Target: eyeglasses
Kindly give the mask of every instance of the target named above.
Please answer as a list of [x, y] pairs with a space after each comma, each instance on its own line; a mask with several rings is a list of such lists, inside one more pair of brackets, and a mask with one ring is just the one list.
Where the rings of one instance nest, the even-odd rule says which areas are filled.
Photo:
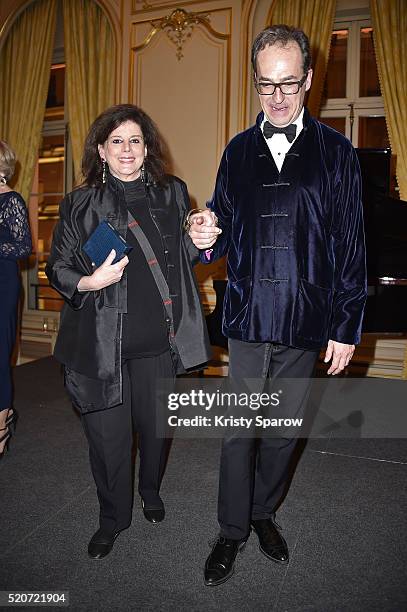
[[308, 75], [304, 75], [300, 81], [296, 81], [280, 83], [274, 83], [263, 81], [255, 81], [255, 87], [259, 95], [273, 95], [278, 87], [283, 95], [290, 95], [297, 94], [304, 83]]

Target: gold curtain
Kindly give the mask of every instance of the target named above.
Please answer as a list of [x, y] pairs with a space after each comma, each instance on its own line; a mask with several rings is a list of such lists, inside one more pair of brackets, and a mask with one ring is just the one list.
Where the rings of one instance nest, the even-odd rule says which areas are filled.
[[114, 37], [110, 23], [100, 7], [92, 0], [64, 0], [64, 23], [67, 95], [69, 119], [75, 175], [79, 179], [84, 141], [91, 124], [102, 111], [114, 103], [115, 93], [115, 44]]
[[397, 157], [397, 176], [401, 200], [407, 200], [407, 50], [407, 13], [406, 0], [370, 0], [371, 7], [373, 31], [377, 63], [389, 137], [392, 151]]
[[41, 0], [31, 3], [14, 23], [0, 51], [0, 81], [1, 85], [0, 108], [0, 137], [9, 143], [16, 152], [20, 166], [16, 188], [27, 202], [30, 194], [35, 166], [37, 160], [49, 82], [56, 21], [56, 0]]
[[336, 0], [289, 0], [273, 0], [268, 16], [267, 25], [285, 24], [297, 27], [303, 30], [309, 38], [312, 51], [313, 81], [308, 100], [307, 106], [313, 116], [318, 116], [320, 108], [323, 87], [329, 55], [334, 18]]

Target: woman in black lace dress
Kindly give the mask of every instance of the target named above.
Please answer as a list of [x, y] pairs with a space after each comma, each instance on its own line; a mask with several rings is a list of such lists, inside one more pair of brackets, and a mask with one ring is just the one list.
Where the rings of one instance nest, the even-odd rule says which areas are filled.
[[17, 317], [17, 308], [20, 289], [20, 284], [17, 260], [28, 256], [31, 252], [31, 238], [26, 207], [21, 195], [11, 189], [7, 184], [9, 180], [13, 175], [15, 166], [15, 154], [6, 142], [0, 140], [0, 458], [4, 454], [11, 436], [11, 426], [15, 424], [16, 414], [12, 407], [12, 393], [10, 360], [15, 341]]

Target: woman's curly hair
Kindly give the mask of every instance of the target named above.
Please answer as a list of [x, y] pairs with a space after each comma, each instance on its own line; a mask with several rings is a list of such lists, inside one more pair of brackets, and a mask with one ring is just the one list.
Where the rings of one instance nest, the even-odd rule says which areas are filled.
[[98, 116], [91, 126], [85, 141], [82, 162], [82, 173], [85, 185], [101, 187], [103, 183], [102, 179], [103, 171], [102, 161], [99, 154], [98, 145], [103, 145], [114, 130], [127, 121], [133, 121], [140, 126], [148, 153], [144, 162], [145, 169], [152, 181], [159, 184], [165, 182], [165, 168], [166, 164], [163, 149], [163, 144], [157, 127], [149, 116], [137, 106], [130, 104], [120, 104], [108, 108]]

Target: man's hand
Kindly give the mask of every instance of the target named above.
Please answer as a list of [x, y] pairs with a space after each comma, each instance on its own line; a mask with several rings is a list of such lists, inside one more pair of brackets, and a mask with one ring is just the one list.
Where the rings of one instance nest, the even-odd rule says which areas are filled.
[[213, 246], [222, 230], [216, 226], [217, 222], [216, 214], [207, 209], [195, 213], [190, 216], [188, 221], [189, 223], [189, 235], [192, 241], [197, 248], [202, 250], [207, 249]]
[[325, 363], [329, 362], [332, 359], [331, 365], [327, 372], [328, 376], [330, 374], [335, 375], [341, 372], [349, 363], [353, 355], [355, 349], [355, 345], [345, 344], [331, 340], [329, 340], [324, 360]]
[[103, 263], [99, 267], [95, 269], [92, 275], [88, 276], [83, 276], [80, 280], [77, 286], [78, 291], [96, 291], [118, 282], [121, 280], [125, 267], [129, 262], [127, 255], [113, 265], [112, 263], [116, 255], [114, 248]]

